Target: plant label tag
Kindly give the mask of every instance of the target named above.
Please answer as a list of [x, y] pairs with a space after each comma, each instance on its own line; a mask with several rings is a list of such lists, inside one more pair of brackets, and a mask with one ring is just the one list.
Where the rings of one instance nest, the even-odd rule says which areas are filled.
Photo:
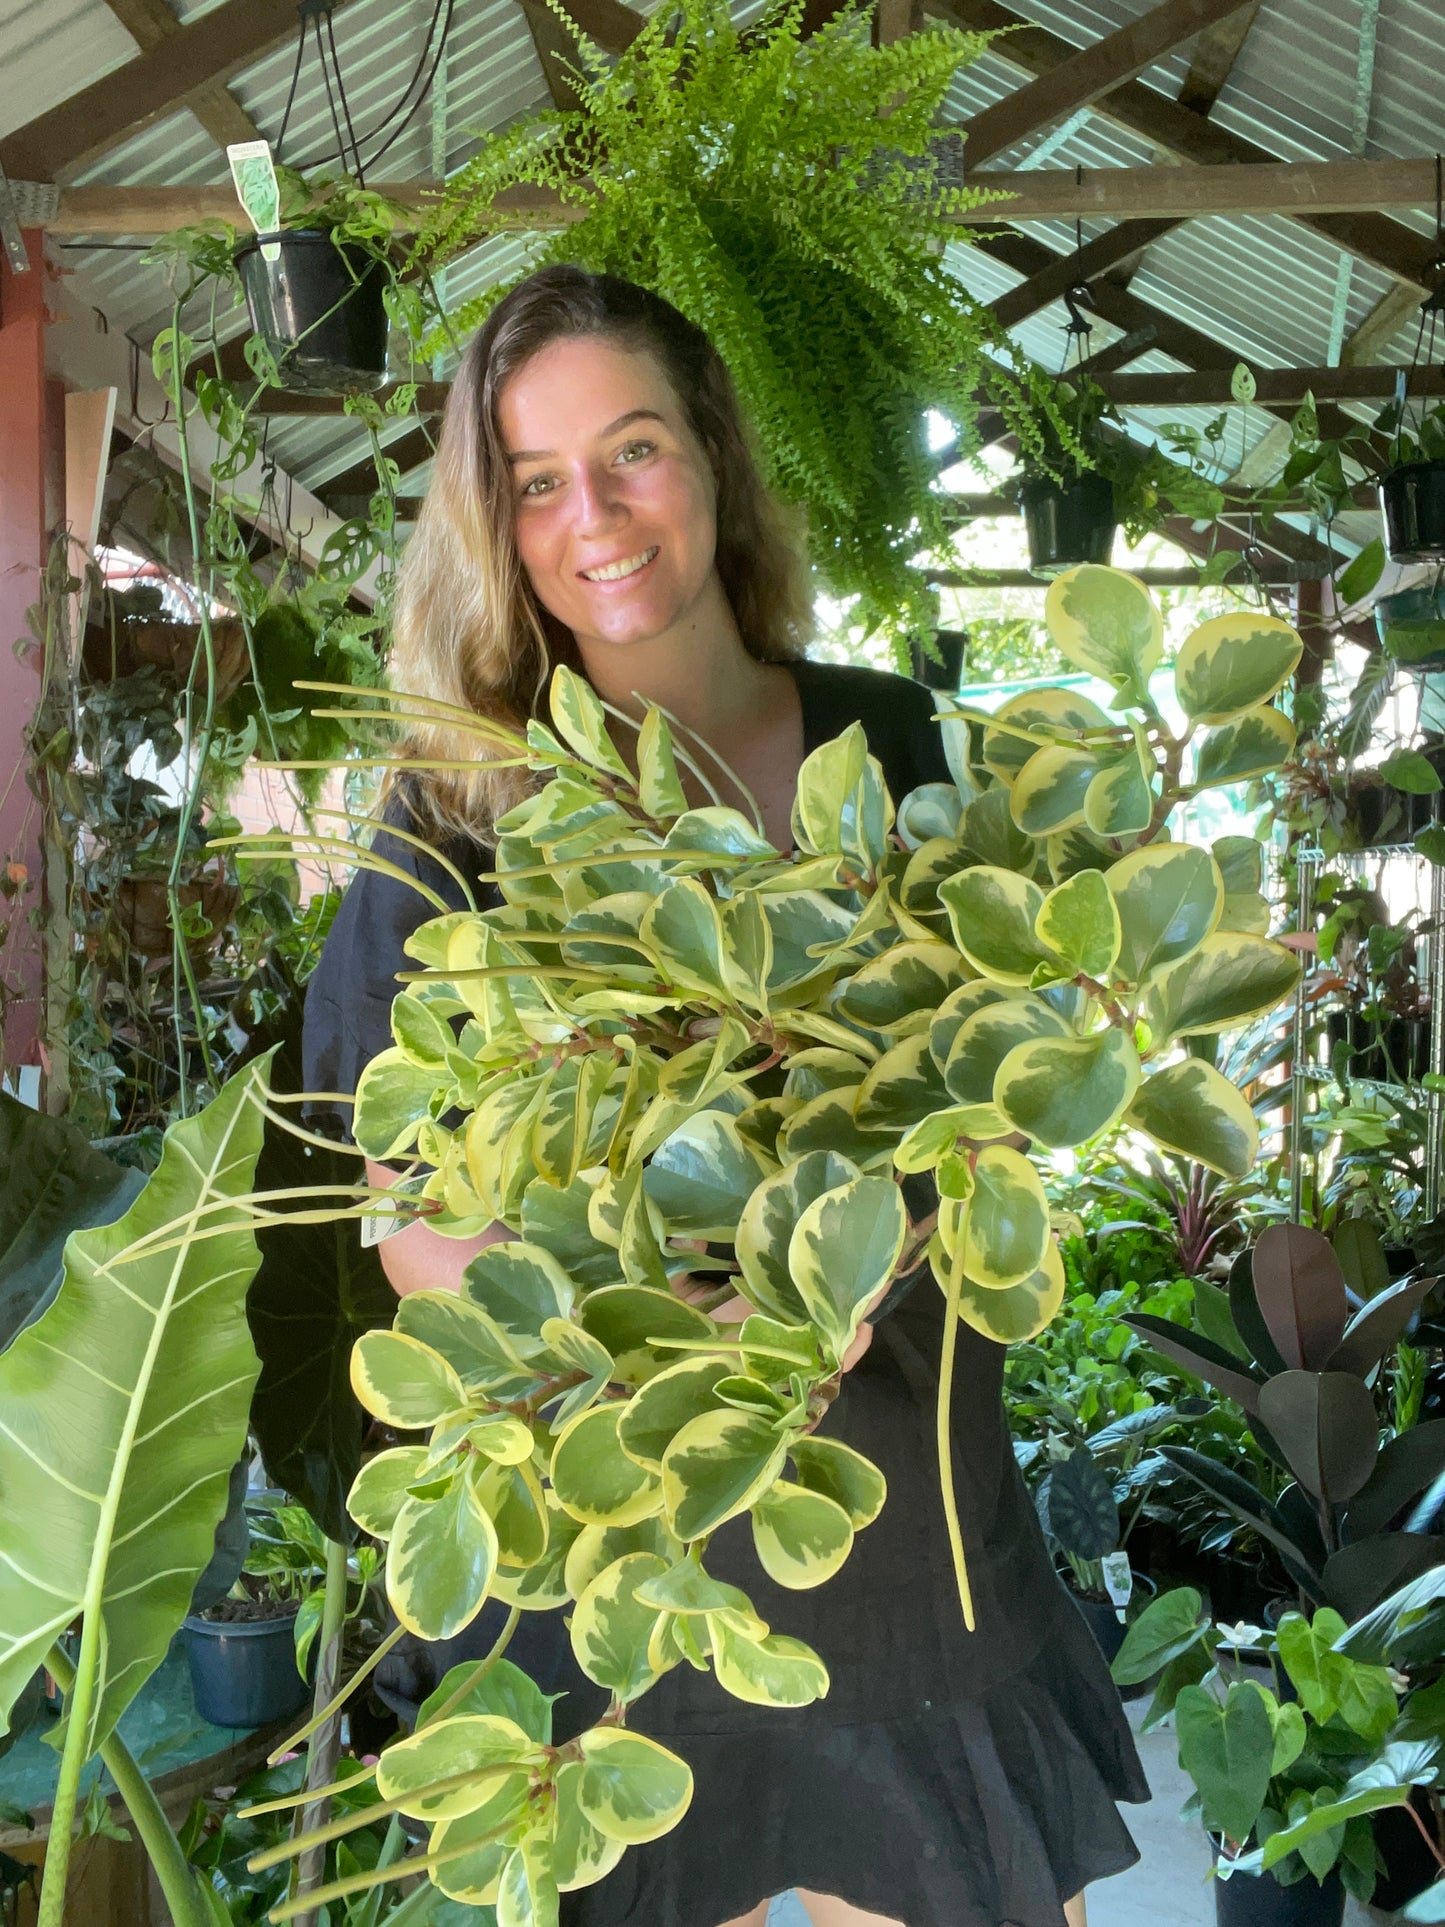
[[1121, 1623], [1125, 1622], [1127, 1606], [1132, 1596], [1133, 1586], [1133, 1576], [1127, 1552], [1115, 1551], [1104, 1556], [1101, 1562], [1105, 1589], [1116, 1610], [1116, 1616]]
[[364, 1248], [372, 1248], [406, 1228], [413, 1220], [398, 1212], [368, 1214], [361, 1219], [361, 1243]]
[[[269, 143], [263, 140], [230, 144], [226, 151], [237, 196], [246, 215], [258, 234], [274, 233], [280, 226], [280, 193]], [[279, 258], [280, 250], [278, 241], [262, 242], [263, 258], [273, 261]]]

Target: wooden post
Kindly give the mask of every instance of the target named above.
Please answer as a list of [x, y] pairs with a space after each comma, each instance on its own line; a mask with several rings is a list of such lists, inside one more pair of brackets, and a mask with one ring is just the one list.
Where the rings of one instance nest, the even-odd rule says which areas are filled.
[[45, 357], [45, 257], [43, 232], [26, 229], [24, 239], [32, 266], [19, 276], [0, 260], [0, 890], [0, 1072], [40, 1064], [41, 944], [36, 915], [42, 908], [38, 802], [26, 782], [29, 760], [26, 734], [40, 691], [38, 648], [17, 657], [13, 646], [27, 636], [26, 612], [38, 597], [49, 525], [48, 484], [53, 495], [60, 459], [56, 399], [47, 392]]

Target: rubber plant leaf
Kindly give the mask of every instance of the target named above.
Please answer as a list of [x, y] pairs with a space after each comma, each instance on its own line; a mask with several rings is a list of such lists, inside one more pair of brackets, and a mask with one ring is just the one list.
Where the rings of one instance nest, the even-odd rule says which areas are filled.
[[1428, 1277], [1404, 1280], [1372, 1297], [1351, 1320], [1339, 1345], [1327, 1361], [1326, 1369], [1333, 1372], [1346, 1371], [1366, 1377], [1395, 1346], [1437, 1282], [1436, 1278]]
[[131, 1208], [113, 1224], [74, 1234], [66, 1249], [65, 1276], [53, 1305], [0, 1356], [0, 1490], [4, 1495], [6, 1557], [0, 1567], [0, 1713], [6, 1711], [52, 1644], [78, 1615], [85, 1615], [77, 1683], [71, 1702], [86, 1756], [96, 1749], [163, 1657], [209, 1560], [232, 1469], [244, 1446], [251, 1393], [259, 1367], [245, 1319], [244, 1297], [259, 1258], [245, 1197], [251, 1191], [262, 1137], [263, 1061], [233, 1078], [202, 1113], [170, 1128], [157, 1169]]
[[1256, 1244], [1252, 1263], [1255, 1294], [1266, 1324], [1284, 1362], [1292, 1370], [1323, 1372], [1343, 1339], [1348, 1311], [1343, 1274], [1329, 1241], [1319, 1233], [1299, 1225], [1283, 1224], [1266, 1227]]
[[1126, 1315], [1124, 1322], [1145, 1336], [1152, 1347], [1233, 1398], [1251, 1415], [1257, 1410], [1262, 1380], [1245, 1369], [1236, 1356], [1197, 1333], [1152, 1314], [1138, 1313]]
[[1445, 1470], [1445, 1418], [1415, 1425], [1383, 1445], [1368, 1481], [1353, 1495], [1341, 1526], [1341, 1539], [1349, 1544], [1385, 1531], [1399, 1512]]
[[1372, 1395], [1361, 1379], [1350, 1373], [1289, 1370], [1270, 1379], [1259, 1391], [1259, 1413], [1284, 1452], [1292, 1470], [1307, 1491], [1333, 1505], [1342, 1505], [1363, 1487], [1374, 1468], [1378, 1453], [1378, 1424]]
[[1279, 1512], [1245, 1477], [1190, 1447], [1166, 1445], [1159, 1448], [1161, 1457], [1193, 1480], [1278, 1549], [1288, 1572], [1311, 1598], [1322, 1601], [1324, 1590], [1321, 1574], [1304, 1554]]

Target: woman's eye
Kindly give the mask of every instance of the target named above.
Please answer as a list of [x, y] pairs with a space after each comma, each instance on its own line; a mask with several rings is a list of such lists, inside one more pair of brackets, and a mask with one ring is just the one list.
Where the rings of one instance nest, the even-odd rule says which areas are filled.
[[554, 478], [547, 475], [537, 475], [524, 484], [520, 492], [525, 497], [535, 498], [550, 491]]
[[656, 445], [649, 440], [634, 440], [625, 444], [619, 453], [619, 460], [625, 463], [634, 463], [654, 451]]

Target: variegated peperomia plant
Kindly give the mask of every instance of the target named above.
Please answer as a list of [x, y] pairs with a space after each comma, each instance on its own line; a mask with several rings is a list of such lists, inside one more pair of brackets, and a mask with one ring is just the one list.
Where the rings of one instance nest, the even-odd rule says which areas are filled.
[[[709, 1536], [746, 1512], [762, 1566], [784, 1588], [827, 1582], [885, 1501], [882, 1474], [844, 1443], [818, 1432], [861, 1322], [896, 1277], [925, 1258], [947, 1302], [938, 1425], [944, 1438], [958, 1317], [1000, 1343], [1030, 1338], [1058, 1311], [1065, 1279], [1035, 1158], [1121, 1126], [1234, 1177], [1250, 1168], [1258, 1140], [1248, 1100], [1187, 1044], [1264, 1013], [1294, 988], [1295, 956], [1268, 938], [1258, 845], [1237, 837], [1208, 848], [1169, 839], [1170, 813], [1191, 792], [1256, 776], [1285, 758], [1294, 729], [1272, 701], [1298, 664], [1300, 638], [1280, 620], [1247, 612], [1206, 622], [1177, 652], [1173, 683], [1187, 726], [1174, 734], [1149, 691], [1164, 645], [1159, 607], [1131, 576], [1087, 566], [1053, 583], [1046, 621], [1065, 658], [1114, 686], [1113, 715], [1067, 686], [1027, 692], [990, 715], [954, 707], [942, 722], [955, 786], [929, 785], [893, 804], [859, 726], [810, 754], [798, 777], [792, 854], [771, 848], [757, 820], [721, 803], [690, 807], [680, 768], [698, 769], [660, 710], [627, 725], [565, 668], [553, 677], [550, 720], [515, 738], [484, 725], [490, 748], [552, 775], [498, 824], [499, 908], [441, 915], [409, 942], [418, 967], [394, 1003], [393, 1044], [367, 1067], [356, 1096], [355, 1139], [372, 1158], [416, 1165], [404, 1184], [437, 1231], [466, 1239], [496, 1221], [516, 1235], [472, 1261], [461, 1294], [419, 1291], [355, 1347], [352, 1383], [369, 1412], [427, 1440], [382, 1452], [363, 1468], [348, 1501], [358, 1526], [387, 1543], [386, 1585], [401, 1627], [432, 1641], [457, 1634], [492, 1596], [521, 1611], [571, 1607], [571, 1641], [582, 1671], [614, 1696], [604, 1722], [559, 1748], [475, 1667], [463, 1669], [376, 1769], [380, 1793], [403, 1813], [435, 1824], [424, 1866], [446, 1894], [496, 1908], [503, 1927], [556, 1920], [556, 1893], [603, 1878], [625, 1849], [674, 1826], [691, 1797], [687, 1765], [626, 1725], [627, 1708], [678, 1663], [713, 1672], [721, 1689], [751, 1702], [799, 1707], [827, 1692], [826, 1659], [761, 1619], [747, 1596], [707, 1572]], [[940, 1465], [966, 1622], [973, 1618], [945, 1451]], [[901, 1178], [931, 1173], [928, 1208], [910, 1208]], [[739, 1325], [709, 1315], [735, 1293], [751, 1308]]]

